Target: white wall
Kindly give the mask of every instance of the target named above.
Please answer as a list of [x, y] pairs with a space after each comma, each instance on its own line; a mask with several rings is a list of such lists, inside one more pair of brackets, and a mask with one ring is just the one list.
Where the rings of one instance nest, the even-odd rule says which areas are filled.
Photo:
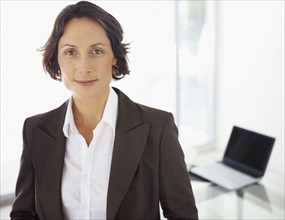
[[276, 140], [270, 160], [268, 170], [276, 171], [284, 175], [284, 1], [217, 1], [216, 7], [217, 11], [216, 15], [217, 37], [217, 65], [216, 67], [217, 79], [216, 96], [217, 94], [216, 115], [217, 145], [221, 150], [226, 146], [231, 129], [233, 125], [238, 125], [242, 127], [275, 137]]

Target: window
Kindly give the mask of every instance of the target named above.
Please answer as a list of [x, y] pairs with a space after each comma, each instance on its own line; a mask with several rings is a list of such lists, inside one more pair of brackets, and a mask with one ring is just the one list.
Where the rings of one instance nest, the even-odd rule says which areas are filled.
[[176, 74], [177, 79], [176, 100], [177, 119], [179, 127], [181, 144], [185, 147], [196, 147], [208, 145], [212, 143], [214, 138], [213, 129], [214, 123], [213, 116], [214, 110], [213, 106], [214, 92], [214, 48], [215, 44], [214, 31], [214, 6], [212, 1], [175, 1], [176, 33]]
[[[143, 104], [166, 110], [173, 113], [180, 132], [180, 138], [183, 149], [210, 144], [213, 139], [213, 51], [212, 1], [98, 1], [97, 4], [105, 9], [116, 17], [122, 25], [125, 33], [125, 42], [131, 42], [131, 47], [129, 57], [131, 74], [121, 81], [112, 82], [112, 86], [120, 88], [132, 99]], [[16, 177], [18, 172], [19, 162], [22, 146], [22, 138], [21, 133], [24, 119], [29, 116], [50, 110], [58, 106], [71, 96], [60, 82], [55, 82], [42, 72], [41, 54], [36, 50], [44, 45], [51, 31], [54, 20], [63, 7], [75, 1], [3, 1], [1, 5], [1, 196], [14, 192]]]

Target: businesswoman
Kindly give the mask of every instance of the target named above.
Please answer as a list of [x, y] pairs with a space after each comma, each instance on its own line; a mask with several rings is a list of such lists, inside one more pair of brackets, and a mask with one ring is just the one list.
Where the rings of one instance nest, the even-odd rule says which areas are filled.
[[121, 26], [115, 18], [93, 3], [87, 2], [79, 2], [63, 9], [56, 19], [53, 30], [49, 39], [43, 48], [43, 65], [45, 70], [53, 79], [62, 81], [65, 87], [71, 91], [72, 95], [62, 106], [46, 113], [37, 115], [26, 119], [23, 129], [23, 149], [19, 174], [16, 187], [16, 196], [10, 215], [12, 219], [116, 219], [144, 220], [160, 219], [159, 203], [161, 205], [164, 216], [169, 219], [199, 219], [193, 194], [182, 151], [177, 138], [177, 130], [172, 114], [135, 103], [119, 90], [109, 86], [112, 79], [117, 80], [123, 78], [129, 71], [126, 57], [128, 44], [122, 43], [123, 33]]

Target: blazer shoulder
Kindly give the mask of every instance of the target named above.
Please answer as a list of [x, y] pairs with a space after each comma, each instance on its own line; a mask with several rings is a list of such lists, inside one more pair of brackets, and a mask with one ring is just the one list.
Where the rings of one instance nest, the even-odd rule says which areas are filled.
[[[121, 113], [124, 115], [124, 119], [132, 120], [134, 121], [138, 119], [136, 118], [140, 118], [142, 121], [140, 122], [149, 123], [147, 122], [154, 123], [164, 121], [167, 116], [173, 117], [172, 113], [168, 112], [164, 110], [152, 107], [136, 102], [132, 100], [126, 95], [123, 92], [116, 88], [114, 88], [115, 92], [118, 94], [119, 98], [119, 113]], [[124, 122], [125, 124], [125, 120], [121, 120]]]
[[141, 116], [145, 118], [153, 119], [154, 120], [158, 120], [163, 119], [169, 115], [172, 115], [172, 113], [161, 109], [156, 108], [142, 104], [138, 103], [135, 103], [139, 111]]
[[28, 117], [25, 119], [25, 123], [26, 127], [31, 127], [29, 128], [36, 127], [41, 127], [45, 125], [46, 123], [51, 121], [64, 119], [68, 103], [68, 100], [65, 102], [60, 106], [56, 108], [43, 113], [38, 114]]

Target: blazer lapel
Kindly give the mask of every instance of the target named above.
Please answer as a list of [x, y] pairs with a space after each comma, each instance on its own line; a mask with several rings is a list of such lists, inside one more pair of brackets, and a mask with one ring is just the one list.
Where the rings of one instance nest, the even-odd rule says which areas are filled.
[[149, 124], [142, 124], [139, 117], [139, 113], [136, 104], [126, 97], [123, 93], [116, 89], [115, 90], [119, 96], [118, 116], [117, 123], [116, 133], [113, 152], [109, 183], [107, 202], [107, 219], [114, 219], [117, 211], [120, 205], [137, 168], [141, 158], [147, 138], [149, 130]]
[[[111, 167], [107, 200], [107, 219], [114, 219], [120, 205], [139, 164], [142, 155], [149, 131], [149, 124], [142, 124], [140, 120], [140, 115], [136, 104], [133, 102], [119, 90], [114, 88], [119, 97], [118, 116]], [[61, 192], [61, 184], [65, 150], [66, 139], [62, 131], [67, 106], [67, 102], [52, 113], [49, 118], [46, 118], [42, 127], [38, 127], [34, 129], [34, 135], [35, 145], [34, 149], [36, 168], [36, 180], [39, 186], [40, 196], [45, 199], [42, 201], [47, 219], [63, 219]]]
[[49, 118], [46, 119], [42, 127], [36, 127], [34, 130], [34, 141], [35, 139], [34, 155], [36, 166], [35, 165], [36, 173], [36, 182], [38, 183], [40, 195], [43, 200], [42, 202], [44, 211], [45, 211], [47, 219], [63, 219], [62, 205], [61, 194], [61, 182], [64, 159], [66, 139], [62, 131], [65, 115], [66, 111], [67, 103], [66, 103], [50, 114]]

